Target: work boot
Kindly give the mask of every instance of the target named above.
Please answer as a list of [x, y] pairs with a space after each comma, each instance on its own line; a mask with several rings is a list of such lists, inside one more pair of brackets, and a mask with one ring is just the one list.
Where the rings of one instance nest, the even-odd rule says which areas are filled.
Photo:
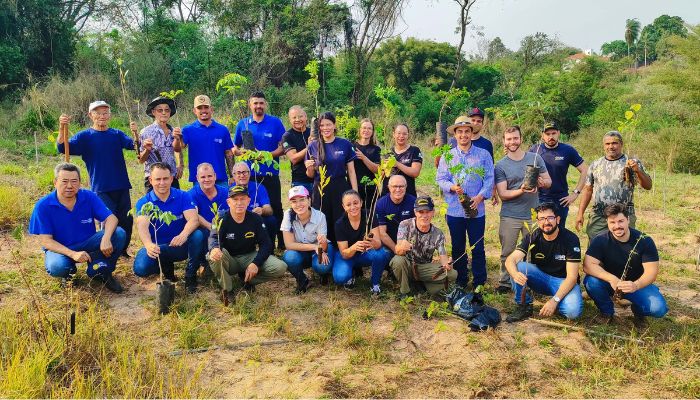
[[320, 284], [321, 286], [325, 286], [329, 285], [330, 281], [330, 278], [329, 274], [323, 274], [321, 275], [320, 276]]
[[255, 284], [248, 283], [244, 283], [243, 287], [241, 289], [242, 291], [247, 293], [250, 294], [254, 293], [256, 291], [256, 287]]
[[509, 286], [503, 285], [499, 285], [495, 290], [496, 293], [499, 294], [507, 294], [511, 292], [511, 288]]
[[601, 313], [594, 317], [593, 323], [600, 325], [612, 325], [618, 322], [617, 317], [613, 314], [607, 314]]
[[639, 331], [646, 329], [648, 326], [648, 324], [645, 316], [641, 314], [638, 314], [633, 312], [634, 316], [633, 319], [633, 323], [636, 329]]
[[309, 288], [313, 286], [313, 282], [307, 278], [305, 276], [305, 282], [301, 283], [302, 284], [297, 284], [297, 288], [295, 289], [295, 293], [296, 295], [300, 295], [307, 292]]
[[196, 293], [197, 287], [197, 277], [195, 276], [185, 276], [185, 287], [186, 291], [188, 294], [192, 294]]
[[514, 312], [513, 312], [506, 317], [506, 322], [511, 323], [524, 320], [532, 316], [533, 314], [533, 304], [518, 304]]
[[117, 280], [110, 274], [109, 276], [97, 275], [95, 278], [104, 283], [106, 288], [114, 293], [119, 294], [123, 292], [123, 288]]

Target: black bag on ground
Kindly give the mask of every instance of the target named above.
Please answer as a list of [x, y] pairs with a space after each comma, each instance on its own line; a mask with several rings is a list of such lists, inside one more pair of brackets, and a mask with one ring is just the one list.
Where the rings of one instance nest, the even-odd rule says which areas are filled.
[[501, 319], [500, 312], [494, 308], [484, 304], [483, 297], [479, 293], [466, 292], [461, 288], [458, 287], [446, 295], [446, 298], [450, 307], [451, 312], [460, 317], [470, 322], [469, 326], [474, 331], [486, 330], [489, 327], [495, 328], [500, 323]]

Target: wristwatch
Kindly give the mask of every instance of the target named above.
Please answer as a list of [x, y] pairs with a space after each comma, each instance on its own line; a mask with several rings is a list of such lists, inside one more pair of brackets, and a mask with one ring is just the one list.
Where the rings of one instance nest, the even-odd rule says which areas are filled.
[[572, 191], [578, 195], [582, 194], [580, 193], [582, 192], [577, 189], [575, 189]]
[[555, 294], [552, 298], [556, 303], [560, 303], [561, 299], [557, 296]]

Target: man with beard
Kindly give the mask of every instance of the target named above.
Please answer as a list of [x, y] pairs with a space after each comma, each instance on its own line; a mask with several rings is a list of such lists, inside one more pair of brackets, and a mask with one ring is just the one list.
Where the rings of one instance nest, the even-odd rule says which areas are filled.
[[667, 312], [667, 304], [658, 287], [653, 284], [659, 272], [659, 257], [657, 249], [652, 238], [631, 227], [627, 207], [622, 204], [613, 204], [608, 206], [604, 210], [608, 231], [597, 236], [591, 241], [584, 262], [584, 285], [589, 295], [594, 301], [604, 322], [611, 322], [614, 314], [613, 299], [616, 295], [631, 302], [635, 325], [639, 328], [645, 327], [645, 317], [650, 316], [658, 318], [663, 317]]
[[578, 273], [581, 262], [580, 242], [575, 234], [560, 225], [560, 217], [555, 214], [556, 205], [550, 202], [542, 204], [536, 208], [538, 229], [526, 234], [514, 252], [509, 255], [505, 262], [506, 268], [515, 285], [515, 294], [516, 310], [507, 317], [506, 322], [517, 322], [533, 315], [532, 298], [529, 293], [523, 294], [526, 286], [534, 292], [546, 295], [551, 297], [539, 311], [539, 316], [550, 317], [557, 311], [568, 319], [579, 318], [583, 309], [583, 300], [581, 290], [578, 284]]
[[286, 131], [282, 138], [282, 144], [284, 153], [291, 163], [291, 187], [304, 186], [310, 194], [313, 190], [313, 179], [306, 175], [306, 167], [304, 163], [310, 134], [310, 129], [307, 125], [307, 115], [301, 106], [295, 105], [289, 109], [288, 116], [292, 127]]
[[[234, 140], [234, 155], [239, 156], [243, 153], [243, 149], [248, 150], [269, 151], [278, 165], [270, 165], [260, 164], [258, 170], [251, 170], [253, 180], [263, 185], [267, 190], [275, 219], [281, 222], [283, 215], [281, 199], [281, 185], [279, 177], [279, 157], [285, 153], [282, 144], [282, 138], [285, 133], [284, 125], [278, 117], [266, 114], [267, 103], [263, 92], [253, 92], [249, 98], [248, 103], [251, 115], [240, 120], [237, 125]], [[279, 247], [283, 248], [283, 239], [276, 225], [274, 231], [279, 237]], [[251, 140], [253, 148], [248, 148]], [[273, 248], [275, 242], [272, 237]], [[252, 162], [248, 162], [249, 168]]]
[[[565, 228], [570, 204], [574, 202], [580, 194], [584, 185], [588, 168], [584, 160], [572, 146], [559, 142], [560, 132], [555, 123], [551, 122], [544, 125], [541, 138], [544, 147], [539, 144], [533, 144], [529, 151], [541, 155], [552, 179], [552, 185], [548, 188], [542, 188], [539, 192], [539, 199], [541, 203], [552, 202], [556, 204], [557, 214], [560, 218], [560, 226]], [[576, 187], [570, 195], [568, 191], [567, 174], [570, 165], [574, 167], [581, 173]]]
[[[603, 212], [606, 206], [619, 203], [627, 207], [630, 227], [635, 228], [636, 218], [634, 204], [634, 188], [637, 182], [643, 188], [649, 191], [652, 187], [652, 179], [646, 172], [641, 162], [636, 159], [629, 159], [623, 152], [623, 142], [622, 135], [616, 131], [611, 131], [605, 134], [603, 141], [605, 152], [605, 156], [594, 161], [589, 168], [585, 186], [582, 194], [576, 221], [576, 230], [580, 230], [583, 226], [585, 210], [593, 197], [592, 211], [586, 228], [586, 232], [590, 240], [607, 229], [607, 222]], [[626, 167], [631, 169], [631, 182], [626, 182], [624, 178]]]
[[[527, 232], [525, 222], [531, 222], [531, 210], [537, 207], [539, 202], [537, 192], [539, 188], [547, 188], [552, 184], [544, 162], [541, 157], [533, 153], [526, 152], [521, 149], [522, 135], [519, 126], [511, 126], [504, 131], [504, 146], [507, 152], [506, 156], [496, 164], [494, 173], [497, 191], [502, 203], [500, 214], [499, 235], [501, 246], [501, 271], [499, 281], [499, 285], [496, 290], [499, 293], [506, 293], [510, 290], [511, 282], [505, 267], [505, 260], [515, 249], [520, 233], [524, 236]], [[536, 187], [528, 189], [524, 183], [526, 166], [535, 164], [541, 168]]]

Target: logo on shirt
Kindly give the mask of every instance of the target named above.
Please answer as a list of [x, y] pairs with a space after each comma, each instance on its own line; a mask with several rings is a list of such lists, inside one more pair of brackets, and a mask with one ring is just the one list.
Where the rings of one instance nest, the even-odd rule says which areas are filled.
[[244, 236], [247, 239], [253, 238], [255, 237], [255, 233], [251, 231], [247, 232], [246, 232]]
[[235, 239], [235, 233], [229, 233], [226, 235], [226, 239], [230, 239], [231, 240]]
[[344, 155], [344, 151], [342, 150], [337, 150], [333, 153], [337, 156], [338, 155]]
[[80, 221], [83, 224], [89, 224], [93, 223], [93, 219], [91, 218], [86, 218], [88, 219], [84, 219]]
[[536, 259], [543, 259], [545, 258], [544, 254], [540, 253], [537, 253], [534, 255]]
[[410, 211], [402, 211], [402, 215], [410, 215]]
[[264, 133], [263, 136], [266, 137], [270, 138], [272, 137], [272, 133], [271, 133], [267, 132], [269, 133]]
[[565, 261], [566, 259], [565, 255], [557, 254], [555, 254], [554, 257], [555, 260], [561, 261]]
[[555, 156], [555, 161], [560, 161], [564, 160], [564, 157], [562, 156]]
[[220, 138], [215, 138], [214, 141], [216, 143], [222, 144], [221, 143], [224, 141]]
[[576, 252], [580, 252], [581, 251], [579, 247], [575, 247], [572, 249]]

